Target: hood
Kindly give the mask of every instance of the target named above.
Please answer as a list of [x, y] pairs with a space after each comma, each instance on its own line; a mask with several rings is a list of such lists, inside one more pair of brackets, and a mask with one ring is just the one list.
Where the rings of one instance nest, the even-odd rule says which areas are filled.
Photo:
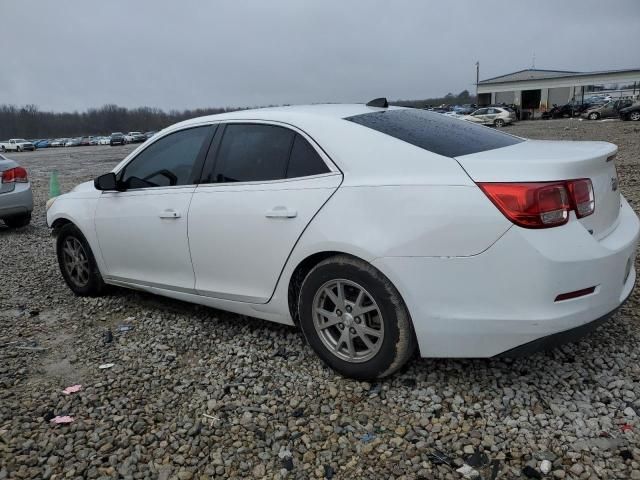
[[85, 182], [78, 185], [71, 190], [71, 192], [77, 193], [78, 192], [86, 192], [95, 191], [94, 183], [93, 180], [91, 181]]

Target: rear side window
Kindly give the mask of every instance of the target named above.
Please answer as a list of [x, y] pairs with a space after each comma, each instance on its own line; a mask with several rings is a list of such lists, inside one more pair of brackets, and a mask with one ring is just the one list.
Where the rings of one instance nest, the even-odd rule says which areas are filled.
[[519, 143], [523, 140], [490, 128], [484, 127], [462, 120], [432, 112], [415, 109], [401, 109], [375, 112], [349, 117], [345, 119], [388, 135], [434, 153], [449, 157], [456, 157], [504, 147]]
[[287, 170], [287, 178], [303, 177], [308, 176], [321, 174], [330, 172], [323, 160], [311, 145], [300, 135], [296, 134]]
[[288, 161], [295, 133], [288, 129], [276, 126], [252, 124], [228, 124], [225, 129], [216, 160], [214, 175], [215, 182], [234, 182], [265, 181], [285, 178]]

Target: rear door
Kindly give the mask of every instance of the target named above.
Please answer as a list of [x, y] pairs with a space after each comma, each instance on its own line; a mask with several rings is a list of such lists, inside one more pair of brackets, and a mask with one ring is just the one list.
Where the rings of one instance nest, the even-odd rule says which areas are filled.
[[342, 175], [306, 134], [280, 125], [265, 123], [228, 123], [216, 136], [205, 167], [205, 182], [196, 188], [189, 213], [189, 242], [198, 293], [212, 297], [254, 303], [266, 303], [270, 298], [289, 255], [306, 226], [341, 183]]

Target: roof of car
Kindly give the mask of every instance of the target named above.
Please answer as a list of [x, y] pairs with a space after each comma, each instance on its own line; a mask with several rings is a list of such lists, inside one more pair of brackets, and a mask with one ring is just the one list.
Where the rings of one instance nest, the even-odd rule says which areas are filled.
[[341, 119], [362, 114], [393, 109], [399, 109], [403, 107], [390, 107], [386, 108], [370, 107], [363, 104], [317, 104], [313, 105], [304, 105], [273, 107], [254, 109], [241, 110], [219, 114], [211, 115], [187, 120], [176, 125], [184, 126], [208, 121], [227, 120], [269, 120], [287, 122], [295, 122], [295, 119], [305, 117], [307, 118], [312, 117]]

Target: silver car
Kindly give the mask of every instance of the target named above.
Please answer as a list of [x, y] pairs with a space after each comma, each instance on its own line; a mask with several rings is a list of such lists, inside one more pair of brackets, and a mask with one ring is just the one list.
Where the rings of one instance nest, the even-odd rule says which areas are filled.
[[16, 162], [0, 155], [0, 219], [9, 227], [16, 228], [28, 225], [31, 219], [31, 213], [33, 209], [33, 200], [31, 188], [27, 172], [24, 168], [19, 166]]
[[474, 123], [479, 123], [485, 125], [492, 125], [498, 128], [502, 127], [508, 124], [512, 124], [515, 120], [515, 111], [501, 107], [484, 107], [486, 108], [481, 108], [468, 115], [461, 118]]

